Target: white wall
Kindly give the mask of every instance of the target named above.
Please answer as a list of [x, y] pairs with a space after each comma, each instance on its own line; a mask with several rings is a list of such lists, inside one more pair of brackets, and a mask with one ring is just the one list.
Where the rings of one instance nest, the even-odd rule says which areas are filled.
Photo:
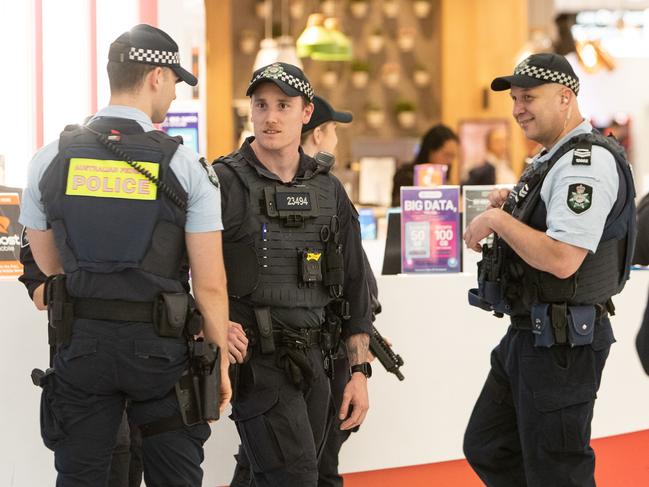
[[573, 54], [569, 58], [580, 80], [579, 102], [583, 115], [587, 118], [608, 117], [617, 113], [626, 113], [631, 117], [632, 145], [630, 157], [633, 164], [638, 195], [642, 195], [649, 191], [649, 92], [647, 88], [647, 78], [649, 78], [649, 58], [616, 58], [616, 69], [612, 71], [601, 71], [595, 74], [586, 74], [578, 64]]

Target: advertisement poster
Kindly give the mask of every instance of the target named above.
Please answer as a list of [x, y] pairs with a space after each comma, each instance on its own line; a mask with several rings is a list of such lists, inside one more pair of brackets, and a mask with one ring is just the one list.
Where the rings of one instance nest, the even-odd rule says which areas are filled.
[[362, 240], [375, 240], [377, 237], [377, 219], [372, 208], [362, 208], [358, 210], [359, 212], [359, 220], [361, 231], [361, 236]]
[[428, 187], [444, 185], [447, 178], [448, 166], [443, 164], [418, 164], [414, 166], [414, 177], [413, 186], [421, 186]]
[[[488, 196], [493, 190], [498, 188], [511, 189], [514, 185], [483, 185], [475, 186], [467, 185], [462, 187], [463, 195], [463, 207], [464, 215], [462, 231], [463, 235], [466, 228], [474, 218], [489, 208], [489, 203]], [[482, 254], [469, 249], [462, 241], [463, 255], [462, 261], [463, 263], [463, 272], [477, 274], [477, 263], [482, 259]], [[494, 237], [489, 237], [483, 239], [482, 244], [490, 244]]]
[[23, 268], [19, 261], [22, 227], [18, 221], [20, 210], [20, 197], [18, 193], [10, 193], [0, 192], [0, 279], [5, 278], [14, 278], [21, 275]]
[[198, 136], [199, 132], [198, 123], [198, 113], [194, 112], [177, 113], [169, 112], [166, 117], [161, 127], [163, 131], [172, 136], [182, 135], [184, 145], [192, 148], [195, 152], [199, 153], [199, 141]]
[[461, 239], [459, 217], [459, 186], [441, 186], [436, 188], [406, 187], [401, 187], [401, 269], [403, 273], [460, 272], [460, 245]]

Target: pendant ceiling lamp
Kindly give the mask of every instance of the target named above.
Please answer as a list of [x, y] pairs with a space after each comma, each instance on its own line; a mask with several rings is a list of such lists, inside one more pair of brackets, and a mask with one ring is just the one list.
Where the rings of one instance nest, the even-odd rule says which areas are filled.
[[309, 16], [306, 27], [302, 34], [297, 38], [297, 55], [300, 57], [309, 57], [314, 60], [321, 61], [350, 61], [352, 58], [352, 50], [351, 41], [340, 31], [338, 19], [332, 18], [326, 19], [322, 13], [314, 13]]
[[272, 0], [265, 0], [266, 4], [265, 33], [265, 38], [260, 41], [260, 49], [255, 59], [253, 67], [253, 71], [276, 62], [285, 62], [296, 66], [302, 69], [302, 64], [297, 54], [293, 38], [288, 33], [288, 24], [289, 12], [287, 0], [282, 0], [282, 35], [275, 40], [272, 36], [272, 21], [273, 9]]
[[352, 45], [350, 40], [340, 29], [340, 24], [338, 18], [327, 18], [324, 23], [324, 26], [328, 31], [332, 41], [332, 44], [323, 45], [319, 48], [312, 51], [311, 58], [318, 61], [352, 61]]

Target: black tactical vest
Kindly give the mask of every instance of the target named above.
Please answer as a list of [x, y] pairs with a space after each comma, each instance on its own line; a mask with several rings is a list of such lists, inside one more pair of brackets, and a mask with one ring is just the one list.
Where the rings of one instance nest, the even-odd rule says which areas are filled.
[[[67, 279], [68, 292], [71, 296], [132, 301], [152, 301], [160, 292], [183, 292], [181, 266], [187, 261], [184, 237], [185, 211], [172, 202], [166, 194], [99, 142], [97, 136], [85, 128], [68, 125], [60, 137], [58, 154], [41, 178], [40, 188], [48, 222], [52, 229]], [[88, 127], [103, 134], [110, 134], [121, 149], [152, 173], [185, 203], [188, 196], [168, 166], [181, 141], [158, 131], [145, 132], [136, 121], [109, 117], [94, 120]]]
[[560, 279], [549, 273], [538, 270], [528, 265], [501, 239], [496, 238], [496, 245], [501, 246], [504, 260], [501, 270], [504, 297], [510, 308], [505, 311], [510, 315], [527, 314], [534, 303], [605, 304], [612, 296], [621, 292], [628, 278], [636, 232], [635, 190], [632, 174], [623, 148], [611, 137], [604, 137], [598, 131], [575, 136], [557, 150], [550, 159], [534, 168], [529, 166], [505, 203], [504, 210], [533, 228], [543, 232], [547, 230], [546, 220], [547, 210], [541, 198], [541, 187], [549, 171], [564, 154], [575, 149], [577, 154], [573, 159], [573, 164], [589, 164], [592, 145], [598, 145], [608, 150], [615, 158], [619, 180], [617, 199], [607, 218], [601, 240], [595, 253], [588, 253], [578, 271], [567, 279]]
[[[327, 268], [332, 266], [332, 258], [327, 258], [332, 244], [323, 242], [324, 228], [331, 229], [332, 219], [337, 219], [336, 189], [332, 178], [328, 173], [329, 168], [318, 166], [318, 170], [291, 183], [286, 183], [263, 177], [244, 158], [238, 151], [218, 160], [235, 173], [248, 193], [248, 218], [242, 225], [241, 237], [235, 242], [224, 242], [224, 259], [226, 267], [229, 296], [244, 299], [257, 306], [296, 307], [316, 308], [323, 307], [332, 300], [329, 284], [342, 285], [342, 252], [339, 265], [340, 278], [331, 282], [332, 272], [327, 277]], [[310, 272], [306, 267], [312, 264], [322, 269], [322, 278], [306, 279], [305, 274]]]

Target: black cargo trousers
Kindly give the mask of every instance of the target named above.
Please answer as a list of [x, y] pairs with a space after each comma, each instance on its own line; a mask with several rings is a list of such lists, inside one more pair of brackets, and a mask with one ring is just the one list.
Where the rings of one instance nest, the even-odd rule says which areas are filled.
[[586, 487], [595, 485], [594, 475], [595, 455], [590, 445], [591, 423], [596, 395], [610, 347], [614, 340], [609, 318], [605, 316], [596, 321], [595, 336], [592, 345], [573, 347], [569, 345], [555, 345], [550, 348], [534, 347], [534, 336], [531, 330], [518, 330], [510, 327], [498, 346], [492, 351], [490, 372], [472, 413], [464, 438], [464, 453], [471, 466], [486, 485], [492, 487]]
[[[306, 357], [313, 369], [313, 380], [303, 388], [292, 383], [284, 369], [278, 366], [276, 353], [262, 354], [259, 347], [252, 347], [249, 360], [238, 366], [237, 390], [232, 402], [232, 418], [235, 422], [242, 444], [239, 454], [237, 470], [231, 486], [252, 485], [256, 487], [316, 487], [318, 480], [318, 456], [324, 444], [332, 415], [329, 380], [324, 370], [322, 352], [319, 345], [315, 345], [306, 350]], [[252, 479], [250, 479], [245, 468], [249, 464]]]
[[[47, 376], [41, 398], [41, 432], [46, 446], [54, 451], [55, 463], [58, 474], [56, 485], [60, 487], [107, 486], [112, 454], [128, 398], [129, 402], [127, 413], [130, 421], [140, 426], [179, 414], [179, 406], [173, 387], [188, 364], [187, 345], [183, 338], [160, 338], [155, 332], [151, 323], [110, 322], [95, 320], [77, 319], [74, 323], [73, 333], [70, 344], [61, 348], [54, 358], [54, 373]], [[203, 423], [190, 427], [185, 427], [144, 437], [142, 443], [144, 479], [148, 487], [200, 487], [202, 482], [203, 445], [210, 435], [210, 425]]]

